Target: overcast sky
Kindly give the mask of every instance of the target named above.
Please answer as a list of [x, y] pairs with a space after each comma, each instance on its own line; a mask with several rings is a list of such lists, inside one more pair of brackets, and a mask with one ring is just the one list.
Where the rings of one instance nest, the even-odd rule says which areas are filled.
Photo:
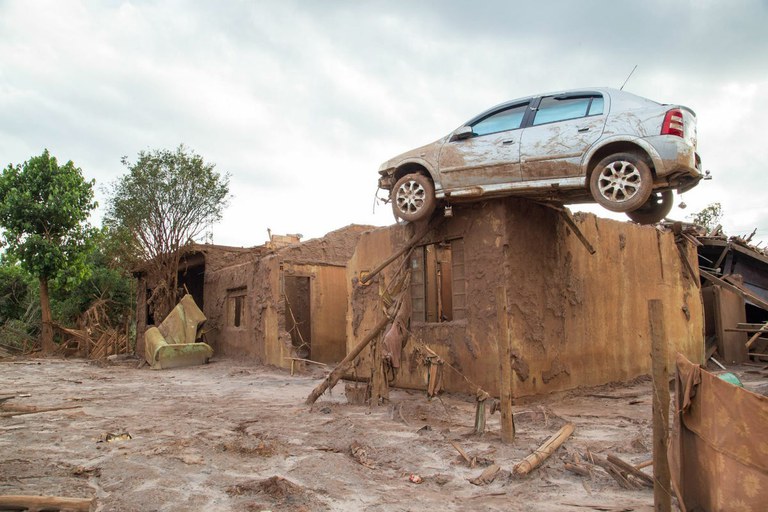
[[[639, 66], [624, 89], [660, 102], [686, 104], [698, 113], [699, 154], [714, 177], [683, 196], [687, 210], [673, 209], [671, 217], [681, 219], [713, 202], [722, 202], [728, 234], [747, 234], [757, 227], [757, 238], [768, 240], [768, 141], [768, 4], [767, 0], [695, 1], [444, 1], [70, 1], [0, 0], [0, 165], [20, 163], [48, 148], [61, 162], [71, 160], [101, 186], [123, 174], [122, 155], [134, 161], [138, 151], [186, 145], [220, 170], [231, 174], [232, 201], [221, 223], [213, 227], [215, 243], [242, 246], [263, 244], [269, 228], [278, 233], [301, 233], [308, 239], [352, 223], [383, 225], [393, 222], [389, 205], [374, 206], [378, 165], [390, 157], [443, 136], [480, 111], [499, 102], [536, 93], [592, 86], [619, 87], [635, 65]], [[596, 207], [590, 210], [607, 217], [608, 212]]]

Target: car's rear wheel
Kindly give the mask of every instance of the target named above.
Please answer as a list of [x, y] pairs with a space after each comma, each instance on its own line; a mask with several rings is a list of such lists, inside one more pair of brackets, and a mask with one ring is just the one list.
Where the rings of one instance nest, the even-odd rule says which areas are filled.
[[417, 173], [404, 175], [395, 183], [390, 196], [394, 215], [403, 220], [412, 222], [428, 218], [434, 212], [436, 205], [436, 201], [433, 183], [427, 176]]
[[674, 199], [672, 190], [668, 190], [661, 192], [656, 192], [652, 193], [648, 200], [639, 208], [630, 212], [625, 213], [631, 220], [640, 224], [655, 224], [665, 218], [670, 212], [672, 208]]
[[594, 169], [590, 177], [590, 191], [596, 202], [607, 209], [616, 212], [629, 212], [637, 209], [646, 203], [652, 191], [653, 183], [653, 177], [649, 167], [639, 155], [632, 153], [619, 153], [607, 157], [600, 161]]

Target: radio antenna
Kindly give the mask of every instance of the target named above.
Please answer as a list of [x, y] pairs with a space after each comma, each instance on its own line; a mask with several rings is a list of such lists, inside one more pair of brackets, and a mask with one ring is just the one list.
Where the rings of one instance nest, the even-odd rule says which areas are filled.
[[624, 87], [636, 69], [637, 69], [638, 65], [636, 64], [633, 68], [624, 82], [621, 86], [619, 90], [623, 90]]

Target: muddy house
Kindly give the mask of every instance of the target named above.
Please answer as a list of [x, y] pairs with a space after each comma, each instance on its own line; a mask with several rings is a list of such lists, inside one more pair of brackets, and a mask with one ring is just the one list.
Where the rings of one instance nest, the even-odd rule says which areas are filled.
[[[397, 341], [403, 345], [389, 378], [395, 387], [424, 388], [427, 384], [427, 359], [440, 358], [443, 385], [447, 390], [474, 393], [478, 387], [499, 396], [499, 341], [508, 335], [512, 346], [513, 397], [628, 380], [649, 373], [651, 363], [648, 300], [661, 299], [670, 365], [678, 351], [694, 362], [703, 362], [704, 317], [699, 284], [694, 246], [677, 246], [674, 235], [648, 226], [603, 219], [588, 214], [576, 216], [574, 225], [586, 241], [581, 241], [560, 210], [527, 200], [495, 200], [454, 208], [454, 216], [435, 223], [414, 249], [366, 282], [365, 276], [414, 235], [414, 225], [395, 225], [364, 233], [346, 269], [349, 292], [347, 346], [349, 350], [379, 322], [387, 301], [409, 302], [410, 314]], [[365, 375], [370, 356], [358, 364], [355, 371]], [[404, 269], [410, 269], [410, 278], [402, 279]]]
[[[284, 236], [272, 235], [265, 245], [249, 248], [226, 247], [208, 244], [194, 244], [180, 257], [179, 286], [190, 293], [207, 318], [203, 328], [205, 341], [213, 348], [216, 355], [242, 358], [282, 367], [290, 367], [291, 357], [309, 358], [319, 362], [333, 363], [344, 357], [347, 301], [346, 263], [353, 253], [359, 237], [369, 226], [351, 225], [332, 232], [321, 238], [300, 242], [298, 235]], [[154, 284], [151, 276], [139, 274], [137, 309], [137, 354], [143, 354], [143, 334], [148, 326], [161, 321], [152, 317], [146, 302]]]

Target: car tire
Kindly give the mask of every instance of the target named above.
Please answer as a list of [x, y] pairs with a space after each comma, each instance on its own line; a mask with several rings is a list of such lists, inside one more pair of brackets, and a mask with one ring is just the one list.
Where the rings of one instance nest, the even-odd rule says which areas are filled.
[[653, 186], [653, 176], [649, 167], [641, 157], [634, 153], [619, 153], [607, 157], [600, 161], [593, 170], [590, 179], [590, 191], [595, 201], [608, 210], [623, 213], [635, 210], [644, 205], [650, 196]]
[[406, 221], [413, 222], [429, 218], [434, 211], [436, 206], [436, 201], [433, 183], [428, 177], [422, 174], [415, 173], [405, 175], [397, 181], [391, 191], [390, 196], [392, 204], [393, 212], [396, 217]]
[[672, 208], [674, 199], [672, 190], [668, 190], [661, 192], [656, 192], [652, 193], [648, 200], [639, 208], [630, 212], [626, 212], [626, 215], [633, 221], [640, 224], [654, 224], [659, 222], [669, 214]]

